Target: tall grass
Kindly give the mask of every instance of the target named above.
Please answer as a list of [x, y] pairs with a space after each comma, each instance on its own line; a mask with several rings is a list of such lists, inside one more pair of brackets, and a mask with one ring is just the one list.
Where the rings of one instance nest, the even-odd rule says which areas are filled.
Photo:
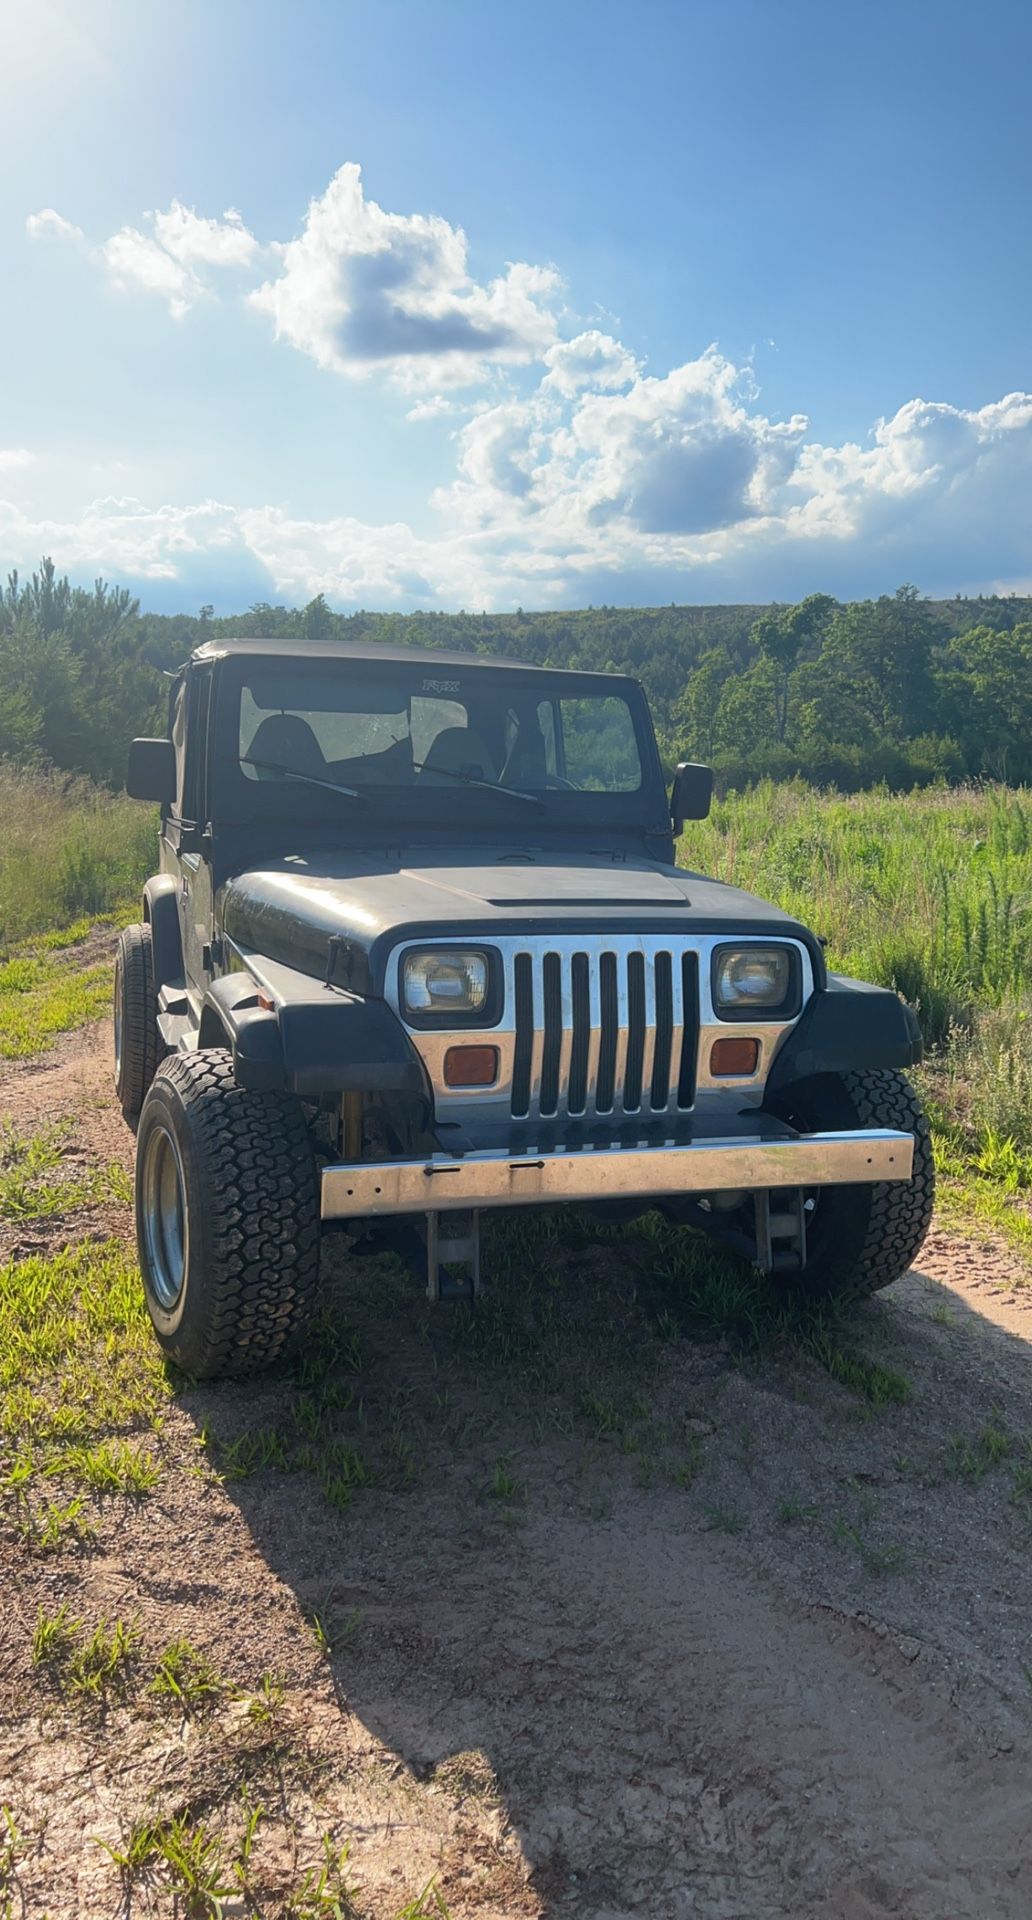
[[1032, 792], [995, 786], [926, 790], [899, 797], [880, 789], [849, 796], [817, 792], [801, 782], [766, 784], [715, 802], [710, 820], [688, 828], [678, 851], [682, 863], [771, 899], [826, 937], [829, 966], [898, 991], [918, 1012], [929, 1053], [923, 1088], [941, 1127], [980, 1157], [1010, 1138], [1023, 1153], [1032, 1153]]
[[117, 910], [138, 891], [155, 858], [155, 812], [76, 777], [47, 770], [28, 770], [0, 761], [0, 954], [22, 941], [83, 918]]
[[711, 819], [687, 830], [679, 852], [684, 862], [774, 900], [827, 938], [829, 966], [898, 990], [918, 1011], [927, 1041], [942, 1044], [952, 1026], [969, 1026], [974, 1013], [1032, 993], [1032, 793], [998, 787], [926, 790], [899, 797], [882, 789], [850, 796], [819, 793], [795, 781], [778, 787], [770, 782], [715, 803]]

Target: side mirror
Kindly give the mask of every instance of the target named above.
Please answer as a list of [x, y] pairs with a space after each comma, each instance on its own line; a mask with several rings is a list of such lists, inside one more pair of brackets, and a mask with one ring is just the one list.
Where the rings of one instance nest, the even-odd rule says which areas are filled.
[[172, 742], [166, 738], [137, 738], [131, 743], [127, 768], [126, 787], [129, 796], [142, 800], [170, 804], [176, 797], [176, 767], [175, 752]]
[[671, 790], [670, 809], [674, 833], [679, 834], [683, 829], [686, 820], [702, 820], [709, 815], [713, 785], [713, 770], [707, 766], [691, 763], [678, 763]]

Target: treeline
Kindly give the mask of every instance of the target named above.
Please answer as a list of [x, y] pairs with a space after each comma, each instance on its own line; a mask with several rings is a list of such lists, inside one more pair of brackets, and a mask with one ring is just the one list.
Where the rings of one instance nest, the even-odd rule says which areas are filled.
[[1015, 596], [929, 601], [908, 585], [876, 600], [843, 604], [818, 593], [792, 607], [725, 606], [587, 610], [513, 615], [333, 613], [320, 594], [301, 610], [261, 603], [233, 617], [145, 614], [129, 593], [98, 581], [92, 591], [74, 587], [46, 559], [28, 581], [12, 574], [0, 595], [0, 758], [43, 761], [120, 786], [131, 735], [163, 726], [169, 674], [205, 639], [241, 635], [357, 639], [501, 654], [548, 665], [635, 674], [649, 692], [665, 758], [711, 759], [725, 790], [763, 777], [799, 774], [815, 783], [853, 789], [884, 781], [898, 790], [933, 781], [985, 777], [1019, 783], [1032, 782], [1032, 600]]

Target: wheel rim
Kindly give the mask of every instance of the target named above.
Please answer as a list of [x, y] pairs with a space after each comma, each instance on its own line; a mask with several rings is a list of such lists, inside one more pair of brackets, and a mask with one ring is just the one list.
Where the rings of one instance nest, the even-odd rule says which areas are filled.
[[122, 1064], [123, 1032], [123, 1009], [122, 1004], [123, 994], [122, 969], [120, 959], [116, 964], [115, 974], [113, 1019], [114, 1025], [114, 1054], [116, 1079], [120, 1079]]
[[143, 1227], [148, 1281], [157, 1303], [167, 1313], [174, 1308], [183, 1288], [188, 1252], [188, 1225], [182, 1164], [177, 1144], [166, 1128], [158, 1123], [147, 1141], [142, 1175]]

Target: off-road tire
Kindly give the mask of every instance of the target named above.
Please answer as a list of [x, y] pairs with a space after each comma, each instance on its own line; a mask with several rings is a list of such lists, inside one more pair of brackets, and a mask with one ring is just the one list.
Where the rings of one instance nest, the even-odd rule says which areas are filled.
[[907, 1271], [919, 1251], [930, 1225], [934, 1201], [934, 1170], [930, 1131], [921, 1103], [904, 1074], [895, 1070], [871, 1070], [816, 1077], [791, 1091], [777, 1108], [781, 1116], [808, 1131], [891, 1128], [914, 1135], [913, 1177], [910, 1182], [887, 1182], [817, 1189], [807, 1231], [808, 1257], [804, 1270], [791, 1281], [811, 1292], [847, 1300], [866, 1296], [893, 1283]]
[[[212, 1049], [169, 1057], [156, 1074], [141, 1112], [137, 1141], [136, 1228], [146, 1304], [162, 1349], [185, 1372], [201, 1380], [244, 1375], [269, 1367], [291, 1348], [308, 1320], [318, 1287], [320, 1222], [315, 1162], [300, 1103], [286, 1091], [257, 1092], [236, 1086], [229, 1051]], [[170, 1298], [169, 1264], [154, 1195], [165, 1173], [170, 1190], [178, 1171], [182, 1201], [182, 1282], [177, 1296]]]
[[161, 1057], [162, 1050], [157, 1023], [157, 997], [154, 973], [152, 933], [149, 924], [135, 924], [124, 929], [119, 935], [116, 952], [114, 986], [115, 1054], [115, 1083], [120, 1104], [127, 1119], [134, 1120], [139, 1113]]

